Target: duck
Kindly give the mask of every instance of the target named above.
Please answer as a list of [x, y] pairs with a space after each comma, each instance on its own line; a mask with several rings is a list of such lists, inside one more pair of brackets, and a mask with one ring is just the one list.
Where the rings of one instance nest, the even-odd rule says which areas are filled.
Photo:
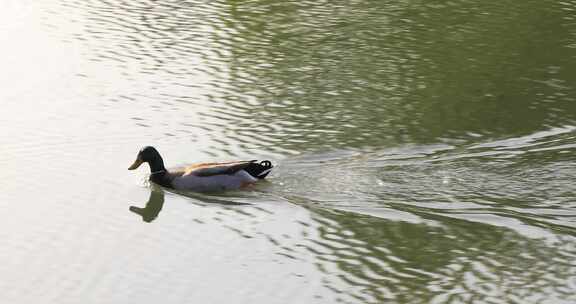
[[154, 183], [169, 189], [198, 192], [215, 192], [231, 190], [237, 190], [247, 188], [266, 178], [272, 170], [273, 166], [269, 160], [258, 161], [258, 160], [223, 162], [219, 162], [199, 163], [179, 168], [169, 170], [165, 168], [164, 161], [159, 152], [153, 146], [146, 146], [140, 149], [135, 160], [128, 170], [134, 170], [140, 167], [144, 163], [148, 163], [150, 170], [149, 180]]

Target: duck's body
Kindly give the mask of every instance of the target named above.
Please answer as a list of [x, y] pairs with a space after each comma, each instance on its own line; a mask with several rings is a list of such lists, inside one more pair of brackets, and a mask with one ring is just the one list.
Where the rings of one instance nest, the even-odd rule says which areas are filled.
[[186, 190], [198, 192], [210, 192], [241, 189], [254, 184], [268, 175], [273, 167], [271, 163], [267, 160], [259, 162], [255, 160], [221, 163], [202, 163], [172, 170], [167, 170], [164, 166], [163, 159], [154, 147], [145, 147], [140, 151], [136, 160], [129, 170], [133, 170], [139, 167], [143, 162], [147, 162], [151, 168], [150, 181], [165, 187], [180, 190]]

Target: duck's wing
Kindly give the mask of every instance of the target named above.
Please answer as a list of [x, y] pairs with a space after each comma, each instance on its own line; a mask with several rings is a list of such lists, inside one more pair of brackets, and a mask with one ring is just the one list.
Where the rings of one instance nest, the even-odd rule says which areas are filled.
[[239, 171], [247, 168], [253, 161], [242, 161], [238, 162], [218, 163], [206, 163], [193, 165], [186, 168], [186, 172], [182, 176], [193, 175], [201, 177], [205, 177], [217, 175], [228, 175], [233, 174]]

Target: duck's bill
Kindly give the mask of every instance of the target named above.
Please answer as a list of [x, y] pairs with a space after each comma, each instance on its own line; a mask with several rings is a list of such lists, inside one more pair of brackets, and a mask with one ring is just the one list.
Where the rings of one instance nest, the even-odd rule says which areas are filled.
[[128, 169], [129, 170], [134, 170], [138, 168], [143, 162], [140, 158], [137, 158], [134, 162]]

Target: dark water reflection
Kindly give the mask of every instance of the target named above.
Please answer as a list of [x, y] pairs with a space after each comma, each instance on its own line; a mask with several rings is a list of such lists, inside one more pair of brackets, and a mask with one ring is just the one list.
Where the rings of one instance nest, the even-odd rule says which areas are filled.
[[[284, 139], [292, 139], [297, 150], [313, 148], [375, 146], [403, 143], [424, 143], [482, 136], [503, 136], [529, 133], [547, 126], [560, 126], [574, 121], [576, 110], [573, 95], [574, 69], [573, 34], [568, 23], [551, 21], [570, 18], [565, 11], [547, 1], [508, 1], [500, 3], [463, 1], [435, 4], [378, 1], [374, 2], [361, 1], [354, 3], [287, 3], [274, 5], [270, 3], [245, 3], [232, 6], [233, 15], [241, 25], [230, 60], [233, 89], [243, 92], [253, 92], [253, 98], [243, 97], [246, 101], [253, 99], [262, 102], [262, 124], [277, 123], [290, 134], [279, 134]], [[284, 21], [283, 26], [269, 23], [276, 19]]]
[[[162, 210], [165, 200], [165, 190], [159, 186], [153, 185], [152, 189], [150, 189], [150, 195], [147, 202], [145, 203], [145, 207], [132, 206], [128, 207], [130, 211], [141, 216], [143, 221], [148, 222], [154, 221]], [[225, 192], [217, 196], [184, 192], [171, 192], [171, 194], [180, 195], [191, 199], [191, 201], [198, 205], [204, 205], [208, 204], [212, 205], [229, 206], [242, 206], [251, 205], [250, 203], [226, 199]], [[243, 197], [234, 196], [230, 196], [231, 199], [240, 199]]]
[[550, 301], [571, 302], [574, 272], [570, 262], [575, 256], [574, 199], [575, 189], [571, 182], [573, 172], [575, 135], [571, 126], [515, 138], [468, 145], [410, 146], [402, 149], [382, 151], [343, 151], [339, 153], [310, 155], [286, 160], [276, 188], [291, 201], [311, 209], [317, 222], [319, 239], [311, 240], [308, 250], [316, 255], [318, 268], [328, 275], [326, 287], [342, 293], [341, 285], [352, 286], [341, 294], [345, 302], [378, 303], [390, 300], [406, 303], [516, 303]]
[[125, 81], [135, 86], [140, 93], [126, 92], [125, 97], [145, 102], [140, 95], [151, 97], [154, 103], [146, 105], [164, 113], [186, 110], [193, 104], [194, 112], [177, 118], [170, 130], [172, 136], [191, 137], [193, 133], [202, 133], [209, 137], [208, 152], [226, 144], [233, 155], [235, 148], [280, 152], [350, 147], [383, 146], [411, 143], [429, 143], [459, 140], [475, 141], [479, 137], [515, 136], [573, 123], [575, 119], [574, 84], [573, 18], [565, 4], [551, 1], [523, 1], [488, 2], [464, 1], [428, 4], [387, 1], [343, 3], [305, 2], [214, 2], [206, 4], [193, 1], [117, 2], [68, 2], [87, 15], [83, 40], [89, 39], [91, 59], [120, 69]]
[[[575, 168], [576, 126], [576, 28], [575, 1], [308, 1], [100, 1], [52, 0], [7, 5], [0, 13], [7, 26], [2, 28], [0, 110], [0, 165], [3, 176], [0, 207], [9, 216], [2, 223], [1, 272], [9, 278], [0, 282], [0, 303], [140, 302], [273, 303], [575, 303], [576, 205]], [[189, 161], [268, 157], [278, 165], [269, 182], [251, 192], [209, 196], [142, 188], [144, 175], [129, 175], [124, 168], [141, 145], [158, 145], [170, 167]]]
[[135, 206], [130, 206], [129, 209], [132, 212], [137, 214], [141, 216], [143, 221], [147, 222], [151, 222], [156, 219], [158, 215], [162, 209], [165, 200], [163, 191], [159, 190], [155, 191], [151, 190], [150, 192], [150, 196], [144, 208], [139, 207]]
[[565, 243], [569, 238], [561, 237], [554, 243], [524, 237], [504, 228], [429, 215], [424, 217], [427, 222], [437, 222], [441, 225], [418, 224], [392, 221], [384, 221], [368, 217], [361, 217], [344, 212], [317, 210], [319, 216], [317, 220], [322, 224], [319, 233], [322, 239], [311, 244], [308, 249], [317, 255], [319, 268], [325, 271], [328, 276], [326, 286], [348, 284], [356, 287], [343, 293], [349, 302], [378, 303], [389, 300], [405, 303], [451, 303], [488, 302], [516, 303], [548, 301], [553, 297], [562, 302], [572, 298], [571, 289], [566, 284], [575, 273], [569, 262], [575, 257], [572, 246]]

